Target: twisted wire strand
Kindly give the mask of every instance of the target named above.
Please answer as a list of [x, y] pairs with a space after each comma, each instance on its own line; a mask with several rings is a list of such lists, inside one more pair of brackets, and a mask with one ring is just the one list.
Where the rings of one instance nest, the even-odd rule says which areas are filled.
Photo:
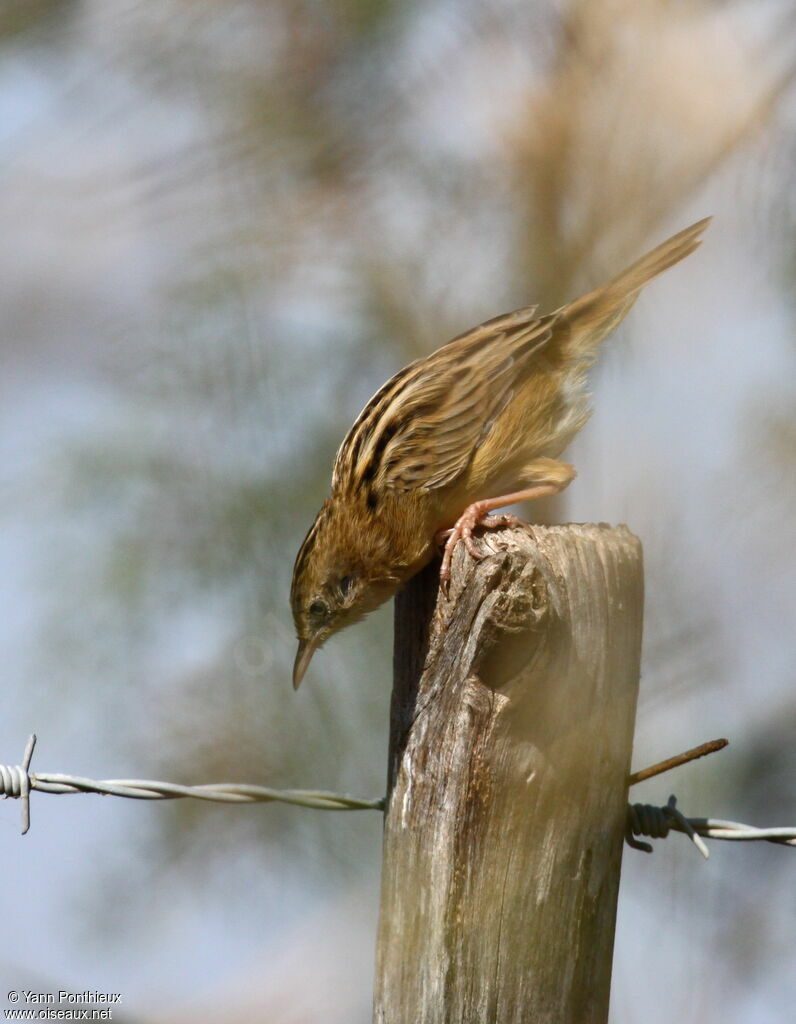
[[26, 781], [30, 781], [27, 773], [20, 765], [14, 766], [4, 766], [0, 765], [0, 790], [4, 797], [21, 798]]
[[145, 800], [177, 799], [188, 797], [223, 803], [253, 803], [278, 802], [329, 810], [383, 809], [384, 799], [366, 799], [321, 790], [280, 790], [248, 784], [209, 784], [190, 786], [151, 780], [120, 779], [96, 780], [58, 773], [37, 773], [30, 773], [31, 790], [60, 794], [83, 792]]

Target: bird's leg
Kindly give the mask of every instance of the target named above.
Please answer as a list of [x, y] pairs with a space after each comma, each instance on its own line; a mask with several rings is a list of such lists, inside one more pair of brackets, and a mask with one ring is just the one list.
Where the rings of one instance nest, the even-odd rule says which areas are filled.
[[497, 516], [489, 515], [494, 510], [511, 504], [553, 495], [561, 492], [575, 476], [575, 471], [570, 465], [555, 463], [559, 469], [556, 473], [557, 479], [544, 482], [523, 490], [493, 498], [480, 500], [468, 506], [451, 529], [438, 532], [436, 536], [438, 543], [445, 541], [440, 577], [443, 588], [447, 589], [450, 577], [453, 552], [459, 541], [463, 541], [468, 552], [474, 559], [479, 560], [483, 557], [475, 546], [472, 537], [473, 530], [478, 526], [489, 528], [507, 525], [517, 525], [522, 521], [508, 513]]

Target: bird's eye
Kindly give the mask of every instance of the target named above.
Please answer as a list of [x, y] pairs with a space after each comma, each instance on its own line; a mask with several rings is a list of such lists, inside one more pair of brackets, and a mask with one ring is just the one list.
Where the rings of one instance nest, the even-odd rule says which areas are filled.
[[355, 581], [353, 576], [348, 575], [341, 578], [339, 582], [339, 589], [342, 596], [346, 597], [353, 587]]
[[309, 606], [309, 614], [312, 619], [321, 621], [327, 617], [329, 613], [329, 606], [323, 599], [314, 599]]

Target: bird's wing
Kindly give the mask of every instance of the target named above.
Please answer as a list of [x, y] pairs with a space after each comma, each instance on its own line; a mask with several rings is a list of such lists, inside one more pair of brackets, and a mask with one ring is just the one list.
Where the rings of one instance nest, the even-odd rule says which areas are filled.
[[342, 444], [335, 463], [333, 488], [368, 488], [376, 495], [382, 489], [402, 492], [439, 488], [450, 483], [465, 470], [473, 455], [512, 396], [515, 383], [523, 377], [534, 355], [550, 340], [553, 317], [535, 318], [535, 306], [493, 319], [466, 333], [424, 359], [409, 365], [387, 382], [366, 406]]

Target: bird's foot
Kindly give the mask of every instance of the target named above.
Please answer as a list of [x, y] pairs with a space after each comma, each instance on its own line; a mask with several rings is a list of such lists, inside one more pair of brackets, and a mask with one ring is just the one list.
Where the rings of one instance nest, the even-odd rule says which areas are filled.
[[494, 515], [490, 514], [490, 501], [474, 502], [468, 506], [451, 529], [441, 531], [434, 537], [438, 544], [444, 543], [443, 559], [440, 574], [440, 579], [443, 590], [447, 594], [449, 586], [453, 553], [457, 544], [462, 540], [466, 549], [473, 559], [480, 560], [484, 557], [475, 545], [472, 535], [476, 527], [492, 528], [520, 525], [521, 521], [517, 516], [509, 513]]

